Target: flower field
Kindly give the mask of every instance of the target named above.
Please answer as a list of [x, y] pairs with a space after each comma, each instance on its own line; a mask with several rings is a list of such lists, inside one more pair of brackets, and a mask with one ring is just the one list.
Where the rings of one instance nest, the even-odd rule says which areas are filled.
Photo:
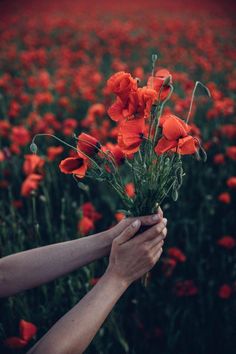
[[[74, 179], [68, 174], [73, 166], [61, 165], [62, 160], [75, 157], [72, 147], [76, 144], [75, 138], [82, 133], [89, 134], [102, 146], [109, 143], [110, 149], [117, 149], [118, 130], [116, 122], [117, 112], [111, 111], [116, 98], [108, 80], [114, 73], [127, 72], [145, 88], [151, 74], [153, 54], [157, 54], [156, 70], [166, 69], [170, 73], [174, 91], [164, 108], [164, 114], [172, 114], [184, 120], [188, 115], [195, 82], [200, 81], [210, 90], [211, 98], [207, 97], [203, 88], [199, 86], [193, 103], [189, 121], [191, 134], [207, 153], [206, 163], [193, 149], [182, 148], [182, 153], [191, 154], [183, 158], [184, 176], [177, 202], [165, 197], [161, 206], [168, 221], [168, 234], [161, 259], [151, 272], [149, 285], [145, 288], [140, 282], [135, 282], [122, 297], [85, 353], [114, 354], [234, 354], [236, 346], [236, 116], [235, 104], [236, 90], [236, 25], [233, 15], [235, 4], [206, 4], [200, 8], [196, 3], [166, 1], [165, 7], [160, 1], [121, 2], [113, 4], [103, 0], [99, 3], [67, 2], [47, 2], [0, 4], [0, 257], [32, 248], [82, 237], [108, 229], [124, 217], [120, 199], [105, 182], [86, 177]], [[0, 300], [0, 353], [25, 353], [57, 320], [80, 300], [96, 283], [106, 269], [109, 260], [105, 258], [46, 285]], [[124, 167], [125, 193], [131, 199], [137, 193], [128, 172]], [[23, 335], [21, 349], [5, 340], [10, 337], [18, 336]], [[34, 324], [32, 335], [24, 338], [24, 327], [29, 322]], [[37, 155], [29, 147], [36, 134]], [[129, 153], [137, 152], [139, 142], [135, 141], [135, 150], [130, 144]], [[134, 127], [126, 127], [122, 139], [127, 136]], [[159, 146], [158, 152], [165, 153], [163, 146]], [[84, 164], [79, 173], [85, 175]], [[66, 145], [50, 135], [65, 141]], [[118, 154], [121, 164], [123, 155]]]

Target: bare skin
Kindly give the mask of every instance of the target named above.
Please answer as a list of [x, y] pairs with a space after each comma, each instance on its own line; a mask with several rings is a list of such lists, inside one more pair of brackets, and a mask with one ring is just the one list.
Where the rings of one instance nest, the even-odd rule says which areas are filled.
[[32, 349], [27, 354], [43, 354], [47, 353], [60, 354], [79, 354], [84, 352], [118, 300], [129, 286], [133, 282], [150, 270], [156, 263], [159, 259], [162, 252], [163, 241], [167, 233], [166, 225], [167, 219], [163, 219], [158, 223], [137, 237], [133, 237], [141, 226], [141, 220], [135, 220], [127, 227], [113, 240], [111, 250], [109, 261], [109, 265], [105, 273], [93, 288], [82, 300], [60, 319]]
[[[132, 223], [133, 218], [128, 218], [123, 220], [109, 230], [90, 236], [74, 240], [51, 245], [30, 250], [11, 255], [0, 259], [0, 297], [10, 296], [20, 292], [46, 283], [66, 274], [87, 264], [109, 254], [112, 242], [126, 227]], [[143, 225], [153, 225], [161, 221], [163, 217], [162, 211], [159, 209], [158, 214], [138, 218]]]

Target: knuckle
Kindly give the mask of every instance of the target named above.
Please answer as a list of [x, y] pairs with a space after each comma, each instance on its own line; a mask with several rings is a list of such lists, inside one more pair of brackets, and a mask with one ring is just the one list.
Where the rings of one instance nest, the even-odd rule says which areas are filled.
[[115, 248], [118, 244], [118, 241], [116, 237], [113, 241], [113, 245]]

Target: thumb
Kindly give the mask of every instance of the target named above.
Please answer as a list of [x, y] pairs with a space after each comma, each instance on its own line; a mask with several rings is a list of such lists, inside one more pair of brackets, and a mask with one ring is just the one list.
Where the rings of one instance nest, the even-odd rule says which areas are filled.
[[115, 239], [118, 244], [121, 244], [126, 242], [130, 239], [136, 234], [139, 229], [141, 225], [141, 221], [138, 219], [137, 219], [128, 226], [119, 236]]

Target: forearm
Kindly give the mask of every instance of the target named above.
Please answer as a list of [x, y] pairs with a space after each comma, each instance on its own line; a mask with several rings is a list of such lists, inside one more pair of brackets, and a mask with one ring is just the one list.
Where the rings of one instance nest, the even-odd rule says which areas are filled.
[[44, 337], [37, 343], [35, 347], [30, 350], [29, 354], [42, 354], [46, 353], [63, 354], [79, 354], [84, 352], [110, 312], [115, 304], [127, 288], [128, 284], [117, 279], [107, 272], [104, 275], [96, 285], [77, 305], [58, 321]]
[[112, 240], [110, 235], [105, 232], [98, 234], [74, 240], [47, 246], [33, 249], [8, 256], [0, 259], [0, 297], [8, 296], [27, 289], [35, 287], [48, 282], [60, 276], [62, 276], [80, 267], [108, 254], [110, 250]]

